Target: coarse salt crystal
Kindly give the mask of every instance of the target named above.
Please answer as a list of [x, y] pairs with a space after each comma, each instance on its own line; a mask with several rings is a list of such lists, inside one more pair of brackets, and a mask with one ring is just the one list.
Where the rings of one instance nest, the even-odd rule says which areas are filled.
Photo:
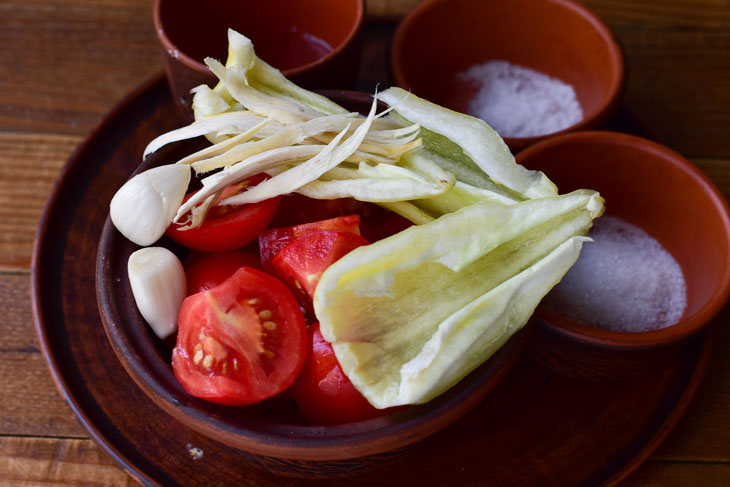
[[493, 60], [482, 64], [475, 65], [456, 76], [462, 81], [474, 84], [477, 88], [476, 94], [470, 101], [467, 108], [469, 114], [484, 120], [503, 137], [530, 137], [548, 134], [561, 130], [577, 123], [584, 117], [574, 89], [571, 85], [537, 71], [501, 60]]
[[641, 332], [663, 328], [677, 323], [683, 315], [686, 305], [686, 285], [681, 268], [674, 258], [653, 238], [643, 230], [619, 218], [604, 215], [596, 221], [589, 235], [595, 241], [586, 243], [577, 262], [545, 298], [544, 306], [572, 321], [599, 328], [623, 332]]

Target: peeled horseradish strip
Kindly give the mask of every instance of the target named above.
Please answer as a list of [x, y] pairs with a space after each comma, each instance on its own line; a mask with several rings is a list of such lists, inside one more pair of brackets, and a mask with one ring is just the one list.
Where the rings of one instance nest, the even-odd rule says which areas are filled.
[[478, 203], [443, 216], [429, 223], [410, 228], [381, 241], [354, 250], [328, 268], [323, 274], [314, 296], [314, 307], [324, 338], [331, 342], [343, 370], [355, 386], [377, 408], [426, 402], [445, 391], [486, 360], [511, 336], [525, 324], [542, 298], [574, 263], [593, 220], [603, 212], [603, 200], [595, 191], [580, 190], [566, 195], [526, 201], [509, 206], [489, 203]]
[[394, 108], [397, 115], [405, 119], [404, 124], [416, 123], [421, 126], [425, 148], [450, 165], [443, 168], [453, 172], [459, 180], [476, 185], [474, 180], [483, 180], [483, 174], [487, 174], [497, 189], [500, 185], [524, 198], [537, 198], [557, 195], [557, 190], [553, 183], [539, 171], [530, 171], [517, 164], [502, 138], [483, 120], [447, 109], [409, 93], [399, 87], [393, 87], [378, 94], [378, 98]]

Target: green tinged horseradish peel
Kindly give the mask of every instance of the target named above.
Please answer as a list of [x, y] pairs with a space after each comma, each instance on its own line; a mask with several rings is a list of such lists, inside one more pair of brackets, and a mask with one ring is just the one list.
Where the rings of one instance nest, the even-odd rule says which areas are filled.
[[[166, 204], [153, 207], [149, 234], [130, 233], [127, 237], [144, 246], [157, 240], [172, 221], [194, 228], [203, 223], [212, 205], [240, 205], [294, 192], [316, 199], [352, 198], [381, 205], [416, 224], [381, 241], [354, 249], [324, 271], [314, 294], [314, 312], [346, 375], [367, 400], [377, 408], [426, 402], [448, 389], [491, 356], [526, 323], [539, 302], [575, 263], [593, 220], [603, 213], [603, 199], [596, 191], [580, 190], [562, 196], [545, 174], [520, 167], [501, 138], [485, 121], [438, 106], [395, 87], [375, 95], [368, 116], [350, 112], [324, 97], [296, 86], [255, 54], [250, 40], [230, 29], [227, 64], [210, 59], [205, 62], [220, 81], [215, 88], [196, 87], [193, 105], [196, 122], [152, 140], [145, 156], [171, 142], [204, 135], [212, 145], [177, 162], [201, 177], [202, 189], [175, 209]], [[140, 191], [155, 191], [149, 195], [120, 190], [119, 207], [141, 197], [177, 203], [181, 189], [139, 186]], [[224, 187], [263, 172], [270, 177], [234, 196], [220, 199]], [[123, 233], [133, 215], [122, 213], [118, 227]], [[389, 107], [381, 113], [376, 112], [376, 98]]]

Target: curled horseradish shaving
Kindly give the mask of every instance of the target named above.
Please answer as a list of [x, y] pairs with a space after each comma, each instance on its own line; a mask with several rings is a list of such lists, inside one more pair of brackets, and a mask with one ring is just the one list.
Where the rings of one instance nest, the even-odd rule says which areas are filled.
[[[193, 108], [196, 122], [155, 138], [144, 151], [145, 157], [167, 144], [204, 135], [212, 144], [172, 164], [177, 181], [156, 185], [150, 177], [129, 181], [139, 189], [123, 187], [114, 199], [116, 208], [138, 208], [141, 196], [155, 203], [146, 209], [145, 230], [134, 230], [134, 215], [128, 211], [119, 212], [127, 221], [113, 222], [131, 240], [141, 245], [151, 245], [174, 220], [191, 228], [201, 225], [212, 205], [243, 205], [294, 192], [316, 199], [352, 198], [375, 203], [410, 220], [417, 225], [373, 244], [356, 248], [329, 267], [322, 275], [314, 295], [314, 309], [324, 337], [331, 342], [341, 366], [356, 388], [377, 408], [425, 402], [443, 392], [483, 362], [524, 325], [539, 302], [575, 262], [593, 220], [603, 212], [603, 200], [597, 192], [583, 189], [563, 196], [544, 174], [518, 166], [503, 140], [483, 121], [441, 107], [395, 87], [375, 95], [367, 116], [349, 112], [327, 98], [295, 85], [257, 56], [250, 40], [230, 29], [227, 64], [210, 59], [205, 62], [220, 81], [214, 88], [196, 87]], [[270, 176], [238, 193], [221, 199], [224, 188], [263, 172]], [[183, 203], [182, 199], [191, 171], [201, 178], [202, 189]], [[378, 100], [389, 107], [377, 114]]]

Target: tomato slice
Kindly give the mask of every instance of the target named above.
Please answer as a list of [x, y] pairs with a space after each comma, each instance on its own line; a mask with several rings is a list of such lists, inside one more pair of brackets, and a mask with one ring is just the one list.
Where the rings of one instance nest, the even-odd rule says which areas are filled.
[[391, 413], [394, 408], [379, 410], [373, 407], [352, 384], [342, 370], [331, 346], [321, 335], [319, 323], [315, 323], [310, 326], [307, 335], [308, 354], [301, 372], [292, 389], [295, 400], [304, 417], [313, 423], [326, 425], [347, 423], [365, 420]]
[[241, 267], [245, 266], [260, 269], [261, 266], [259, 256], [251, 252], [237, 250], [210, 254], [192, 253], [186, 258], [184, 266], [187, 284], [187, 296], [210, 289], [222, 283]]
[[350, 233], [360, 235], [359, 225], [361, 218], [357, 215], [349, 215], [345, 216], [287, 227], [275, 228], [269, 230], [263, 233], [259, 236], [259, 247], [263, 269], [269, 272], [275, 272], [271, 262], [277, 253], [296, 239], [300, 238], [311, 232], [319, 230], [331, 230]]
[[272, 265], [278, 275], [294, 290], [305, 295], [311, 302], [317, 285], [323, 272], [333, 263], [354, 249], [368, 243], [362, 236], [348, 232], [328, 230], [316, 230], [296, 239], [278, 252], [272, 261]]
[[188, 393], [196, 397], [223, 405], [244, 405], [256, 403], [276, 395], [293, 384], [303, 365], [306, 353], [306, 329], [303, 315], [295, 298], [282, 282], [274, 277], [252, 268], [242, 267], [228, 279], [212, 289], [189, 296], [184, 300], [179, 316], [177, 342], [172, 355], [172, 364], [175, 375]]
[[[182, 230], [184, 225], [174, 223], [168, 228], [166, 235], [176, 242], [190, 249], [202, 252], [219, 252], [237, 249], [255, 240], [260, 233], [266, 228], [276, 213], [280, 202], [280, 196], [256, 203], [239, 205], [212, 206], [201, 226], [192, 229]], [[221, 194], [219, 201], [233, 195], [240, 193], [247, 187], [264, 179], [264, 176], [256, 176], [247, 180], [228, 186]], [[185, 200], [189, 199], [195, 192], [187, 194]]]

